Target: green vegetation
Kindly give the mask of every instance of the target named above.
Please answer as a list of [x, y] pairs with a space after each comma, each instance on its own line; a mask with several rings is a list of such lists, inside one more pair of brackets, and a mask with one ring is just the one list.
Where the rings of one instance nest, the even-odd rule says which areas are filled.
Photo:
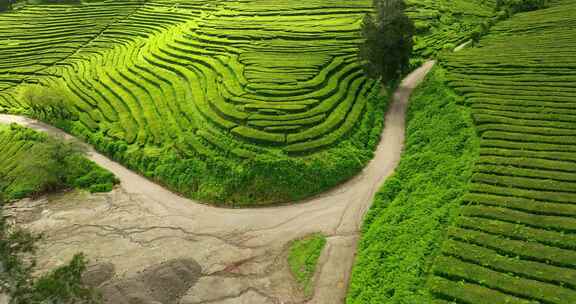
[[11, 2], [8, 0], [0, 0], [0, 12], [4, 11], [9, 10], [11, 6]]
[[0, 174], [3, 180], [3, 195], [6, 200], [20, 199], [32, 195], [36, 195], [67, 188], [80, 188], [89, 190], [93, 192], [107, 192], [112, 190], [113, 185], [118, 182], [114, 175], [98, 166], [84, 157], [80, 148], [71, 142], [65, 142], [17, 125], [0, 125]]
[[[2, 209], [0, 207], [0, 292], [10, 295], [12, 304], [33, 304], [54, 303], [71, 304], [75, 303], [94, 304], [100, 303], [96, 292], [82, 283], [82, 275], [86, 269], [86, 258], [81, 254], [75, 255], [69, 264], [65, 265], [37, 278], [33, 278], [32, 274], [35, 269], [35, 242], [40, 238], [25, 231], [9, 225], [3, 215]], [[4, 193], [0, 188], [0, 206], [4, 203], [3, 199]], [[0, 185], [4, 182], [0, 177]]]
[[290, 267], [292, 273], [301, 287], [305, 295], [308, 297], [312, 295], [314, 286], [313, 278], [315, 274], [318, 261], [323, 249], [325, 246], [327, 241], [325, 236], [321, 234], [314, 234], [301, 239], [293, 241], [290, 245], [288, 260]]
[[423, 60], [435, 57], [445, 51], [451, 51], [457, 46], [470, 40], [477, 41], [482, 37], [487, 34], [490, 28], [500, 21], [507, 19], [516, 13], [539, 9], [549, 5], [549, 0], [459, 0], [455, 1], [449, 0], [407, 0], [408, 8], [407, 14], [415, 23], [417, 34], [415, 38], [414, 55], [414, 64], [418, 64]]
[[11, 299], [10, 304], [35, 304], [54, 303], [71, 304], [75, 303], [94, 304], [100, 303], [100, 299], [96, 291], [84, 285], [82, 279], [82, 274], [86, 271], [87, 261], [83, 254], [76, 254], [69, 263], [39, 277], [32, 276], [36, 265], [35, 253], [36, 249], [35, 243], [40, 237], [9, 224], [3, 213], [3, 206], [6, 202], [6, 198], [12, 195], [5, 192], [5, 186], [12, 184], [0, 173], [0, 292], [9, 295]]
[[576, 47], [576, 4], [572, 1], [552, 1], [547, 9], [519, 14], [495, 26], [477, 47], [447, 56], [443, 62], [451, 86], [463, 95], [472, 112], [480, 137], [480, 157], [474, 168], [469, 191], [465, 196], [460, 218], [448, 231], [448, 237], [434, 265], [429, 287], [437, 302], [479, 303], [576, 303], [576, 271], [576, 234], [574, 217], [576, 210], [576, 92], [576, 55], [573, 51]]
[[[11, 64], [0, 64], [0, 110], [34, 116], [80, 136], [113, 158], [185, 195], [205, 201], [235, 206], [296, 200], [327, 189], [355, 175], [371, 157], [381, 129], [387, 97], [380, 97], [377, 83], [364, 78], [356, 57], [356, 47], [361, 39], [358, 31], [364, 14], [371, 10], [369, 2], [348, 3], [285, 1], [232, 2], [228, 1], [122, 1], [67, 6], [25, 5], [12, 13], [0, 15], [0, 38], [10, 41], [0, 47], [0, 59], [9, 56]], [[55, 33], [54, 39], [44, 40], [47, 32]]]
[[550, 1], [548, 0], [496, 0], [496, 4], [497, 10], [506, 10], [509, 14], [513, 14], [517, 13], [522, 12], [532, 11], [544, 8], [548, 6]]
[[[380, 97], [378, 83], [364, 77], [357, 59], [357, 47], [362, 41], [359, 31], [364, 15], [373, 10], [370, 0], [339, 2], [325, 0], [301, 1], [148, 0], [121, 0], [112, 2], [89, 1], [81, 5], [43, 5], [25, 4], [10, 13], [0, 15], [0, 53], [0, 111], [27, 115], [39, 118], [82, 138], [124, 165], [185, 195], [199, 200], [232, 206], [252, 205], [297, 200], [328, 189], [358, 173], [371, 157], [381, 129], [388, 96]], [[435, 54], [447, 44], [465, 41], [470, 37], [470, 27], [493, 15], [494, 1], [460, 0], [455, 7], [451, 1], [429, 1], [409, 2], [408, 15], [430, 27], [420, 29], [416, 53], [420, 58]]]
[[85, 158], [77, 145], [13, 124], [14, 125], [0, 125], [0, 291], [11, 296], [11, 304], [33, 304], [56, 303], [71, 304], [75, 303], [94, 304], [99, 303], [99, 297], [95, 291], [84, 285], [81, 279], [87, 264], [86, 258], [81, 254], [75, 255], [69, 263], [39, 277], [32, 276], [36, 269], [35, 244], [42, 236], [36, 236], [9, 223], [3, 214], [3, 205], [9, 201], [73, 187], [88, 189], [94, 192], [110, 191], [117, 180], [113, 175]]
[[473, 38], [482, 34], [489, 26], [490, 20], [498, 17], [498, 13], [496, 0], [406, 0], [408, 7], [407, 14], [415, 22], [416, 32], [414, 51], [416, 56], [415, 63], [419, 64], [421, 60], [428, 59], [435, 56], [444, 50], [452, 50], [457, 46], [468, 41]]
[[392, 84], [392, 82], [399, 79], [408, 71], [410, 60], [410, 56], [413, 49], [413, 37], [415, 29], [413, 21], [405, 14], [406, 5], [403, 0], [374, 0], [375, 13], [366, 15], [362, 25], [362, 32], [365, 39], [364, 43], [360, 46], [359, 55], [360, 59], [364, 62], [364, 69], [370, 77], [381, 80], [384, 84]]
[[[575, 243], [576, 157], [576, 129], [574, 59], [576, 24], [573, 19], [576, 7], [572, 1], [498, 1], [492, 5], [499, 12], [481, 22], [481, 33], [472, 35], [478, 42], [477, 48], [443, 56], [444, 74], [437, 70], [418, 92], [429, 92], [430, 99], [422, 109], [434, 110], [434, 101], [451, 99], [467, 107], [459, 111], [472, 114], [475, 128], [471, 128], [466, 115], [450, 120], [458, 110], [442, 106], [444, 121], [420, 126], [432, 135], [411, 142], [410, 130], [406, 151], [396, 176], [386, 182], [367, 217], [347, 303], [571, 303], [576, 301]], [[451, 144], [461, 136], [475, 132], [480, 136], [478, 151], [472, 143], [455, 145]], [[411, 145], [424, 150], [428, 148], [438, 150], [420, 164]], [[441, 133], [434, 129], [451, 123], [459, 128], [454, 133]], [[422, 117], [431, 122], [436, 116], [429, 114]], [[409, 126], [415, 125], [416, 116], [410, 116]], [[422, 95], [417, 95], [411, 103], [418, 104]], [[456, 156], [452, 161], [442, 160], [447, 155]], [[455, 98], [451, 90], [464, 96]], [[456, 146], [456, 153], [446, 151]]]
[[460, 105], [461, 99], [447, 87], [443, 70], [437, 67], [416, 91], [411, 99], [408, 115], [406, 151], [394, 175], [388, 179], [376, 197], [374, 203], [366, 217], [362, 230], [362, 236], [346, 303], [352, 304], [371, 303], [429, 303], [430, 297], [425, 288], [426, 274], [430, 267], [431, 260], [439, 250], [446, 229], [454, 220], [471, 176], [472, 165], [478, 154], [477, 140], [468, 109]]
[[[23, 5], [13, 12], [0, 15], [0, 111], [34, 116], [77, 135], [123, 164], [188, 196], [210, 202], [232, 206], [263, 204], [300, 199], [334, 186], [359, 172], [371, 157], [379, 138], [387, 103], [376, 82], [365, 78], [356, 55], [362, 18], [373, 9], [368, 1], [288, 0], [237, 1], [213, 0], [121, 0], [102, 3], [92, 1], [83, 5]], [[443, 68], [437, 68], [415, 96], [410, 107], [407, 149], [395, 176], [386, 182], [367, 216], [347, 303], [576, 303], [576, 221], [576, 75], [576, 4], [569, 0], [408, 0], [406, 12], [416, 26], [413, 66], [425, 58], [440, 56]], [[12, 127], [0, 130], [0, 177], [6, 176], [5, 196], [10, 200], [63, 187], [81, 187], [96, 191], [111, 189], [114, 178], [82, 160], [70, 146], [55, 144], [42, 136]], [[311, 291], [311, 279], [325, 239], [319, 236], [293, 243], [289, 263], [307, 296]], [[456, 54], [443, 52], [471, 39], [478, 47]], [[38, 162], [23, 162], [31, 155], [44, 157]], [[82, 269], [81, 257], [72, 264]], [[0, 11], [9, 7], [0, 1]]]

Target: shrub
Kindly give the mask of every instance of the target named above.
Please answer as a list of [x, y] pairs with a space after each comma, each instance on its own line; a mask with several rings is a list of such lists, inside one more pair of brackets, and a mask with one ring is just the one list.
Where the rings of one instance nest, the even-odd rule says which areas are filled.
[[104, 192], [111, 192], [114, 187], [115, 186], [111, 183], [104, 183], [106, 184], [101, 184], [91, 185], [88, 189], [91, 193]]
[[548, 5], [549, 0], [496, 0], [496, 6], [497, 10], [501, 10], [508, 11], [512, 14], [536, 10], [544, 8]]
[[477, 140], [468, 111], [457, 105], [457, 97], [446, 85], [443, 71], [437, 67], [415, 92], [408, 111], [406, 147], [400, 163], [393, 176], [387, 180], [374, 199], [374, 203], [367, 214], [362, 229], [362, 235], [352, 276], [347, 300], [348, 304], [383, 303], [431, 303], [430, 298], [424, 289], [429, 265], [439, 250], [444, 231], [454, 220], [472, 172], [472, 166], [477, 154]]
[[[23, 198], [32, 195], [74, 187], [88, 189], [93, 185], [115, 184], [119, 182], [115, 176], [84, 157], [82, 148], [76, 144], [47, 136], [29, 129], [12, 124], [9, 128], [0, 128], [0, 139], [8, 144], [0, 146], [0, 161], [6, 165], [0, 169], [0, 176], [4, 176], [7, 185], [4, 191], [7, 198], [11, 200]], [[103, 190], [112, 188], [108, 186], [99, 186]]]
[[100, 303], [99, 299], [94, 289], [88, 287], [83, 283], [82, 276], [86, 270], [87, 264], [86, 257], [82, 254], [76, 254], [68, 264], [58, 268], [36, 280], [33, 286], [33, 293], [29, 303], [46, 303], [46, 301], [54, 303], [71, 303], [95, 304]]
[[[36, 278], [32, 276], [36, 263], [34, 255], [36, 250], [35, 243], [40, 237], [23, 230], [8, 225], [0, 208], [0, 265], [2, 269], [0, 273], [1, 291], [8, 294], [11, 298], [10, 304], [41, 304], [48, 303], [71, 304], [75, 303], [92, 304], [100, 303], [96, 291], [84, 284], [81, 278], [86, 269], [87, 260], [83, 254], [78, 254], [73, 257], [70, 263], [58, 268], [47, 274]], [[0, 197], [4, 194], [0, 187]]]
[[49, 87], [33, 84], [22, 86], [19, 90], [19, 99], [23, 101], [29, 108], [32, 115], [37, 118], [43, 120], [56, 124], [59, 124], [65, 126], [69, 126], [69, 122], [66, 120], [73, 117], [70, 111], [71, 106], [64, 92], [54, 87]]

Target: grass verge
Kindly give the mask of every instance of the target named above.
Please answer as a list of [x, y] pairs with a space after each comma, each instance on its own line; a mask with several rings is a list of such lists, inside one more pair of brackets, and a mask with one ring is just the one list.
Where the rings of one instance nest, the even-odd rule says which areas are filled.
[[318, 261], [322, 251], [325, 246], [327, 241], [325, 236], [321, 234], [313, 234], [301, 239], [293, 241], [290, 246], [288, 260], [292, 274], [293, 274], [303, 291], [306, 297], [312, 296], [313, 291], [313, 279]]

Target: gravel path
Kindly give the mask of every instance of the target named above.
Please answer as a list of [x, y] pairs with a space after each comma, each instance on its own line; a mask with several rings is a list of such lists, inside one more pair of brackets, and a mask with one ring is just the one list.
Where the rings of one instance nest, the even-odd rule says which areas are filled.
[[[309, 303], [328, 304], [343, 303], [356, 248], [363, 216], [371, 204], [375, 193], [386, 178], [393, 173], [400, 159], [404, 141], [405, 117], [409, 96], [435, 64], [431, 60], [405, 78], [397, 92], [386, 116], [385, 128], [374, 158], [362, 172], [352, 179], [332, 190], [299, 204], [257, 209], [225, 209], [207, 206], [179, 196], [136, 174], [104, 156], [93, 151], [88, 152], [90, 159], [114, 173], [121, 181], [120, 187], [111, 193], [94, 195], [75, 193], [52, 196], [34, 201], [23, 201], [7, 210], [18, 222], [35, 231], [42, 231], [47, 235], [39, 250], [40, 267], [47, 269], [61, 264], [78, 251], [85, 252], [94, 264], [90, 272], [90, 281], [103, 288], [108, 303], [121, 304], [139, 298], [139, 303], [186, 304], [215, 303]], [[322, 232], [329, 237], [319, 265], [313, 299], [306, 300], [291, 278], [286, 261], [287, 242], [314, 232]], [[0, 114], [0, 123], [16, 123], [53, 134], [68, 136], [59, 130], [28, 118]], [[186, 284], [175, 283], [184, 280]]]

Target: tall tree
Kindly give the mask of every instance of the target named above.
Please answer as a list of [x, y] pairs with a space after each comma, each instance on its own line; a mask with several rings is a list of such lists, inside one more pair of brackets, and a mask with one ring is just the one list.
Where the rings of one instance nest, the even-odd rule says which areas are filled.
[[8, 10], [11, 8], [11, 0], [0, 0], [0, 12]]
[[372, 78], [380, 78], [383, 83], [387, 84], [401, 76], [401, 74], [407, 70], [409, 65], [409, 61], [413, 46], [413, 37], [415, 29], [414, 23], [405, 13], [406, 6], [403, 0], [374, 0], [375, 12], [367, 14], [363, 20], [362, 31], [365, 42], [360, 46], [359, 55], [362, 64], [367, 75]]

